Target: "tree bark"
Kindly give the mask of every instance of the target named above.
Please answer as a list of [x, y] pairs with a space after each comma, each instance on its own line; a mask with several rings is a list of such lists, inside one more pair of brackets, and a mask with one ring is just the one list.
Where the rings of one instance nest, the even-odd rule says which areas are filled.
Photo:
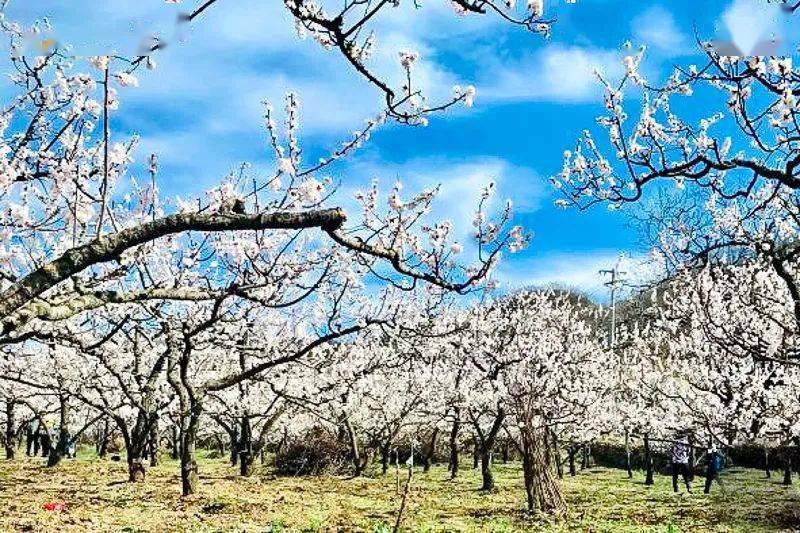
[[154, 415], [155, 417], [152, 422], [149, 434], [150, 467], [154, 467], [158, 466], [160, 459], [159, 426], [158, 421], [158, 417]]
[[198, 468], [196, 456], [196, 441], [199, 423], [200, 413], [200, 405], [194, 402], [188, 416], [188, 421], [181, 437], [181, 469], [182, 491], [182, 496], [188, 496], [196, 493], [199, 480]]
[[68, 428], [70, 412], [69, 398], [64, 394], [59, 394], [59, 408], [60, 422], [58, 438], [56, 446], [52, 448], [48, 457], [47, 467], [53, 467], [59, 464], [62, 458], [66, 455], [70, 437]]
[[487, 434], [482, 433], [476, 422], [476, 431], [477, 435], [480, 440], [480, 450], [479, 448], [481, 467], [482, 485], [481, 490], [486, 491], [490, 491], [494, 489], [494, 478], [491, 470], [492, 462], [492, 456], [496, 440], [505, 418], [505, 411], [501, 408], [499, 408], [491, 428]]
[[544, 457], [545, 464], [548, 468], [552, 466], [552, 456], [550, 452], [551, 445], [550, 440], [549, 431], [545, 430], [540, 437], [543, 439], [543, 444], [545, 452]]
[[562, 479], [563, 477], [563, 467], [561, 457], [561, 452], [559, 440], [554, 430], [551, 430], [553, 455], [554, 463], [555, 463], [557, 478]]
[[144, 482], [146, 477], [146, 468], [143, 460], [139, 457], [135, 457], [129, 456], [128, 460], [129, 482], [139, 483], [140, 482]]
[[492, 453], [491, 449], [486, 449], [482, 447], [480, 454], [480, 458], [482, 482], [481, 490], [486, 491], [490, 491], [494, 489], [494, 480], [491, 467], [492, 461]]
[[542, 430], [532, 426], [533, 421], [528, 420], [522, 429], [521, 434], [523, 461], [523, 471], [526, 491], [528, 512], [540, 512], [550, 515], [559, 516], [565, 514], [567, 510], [566, 502], [550, 467], [547, 463], [547, 457], [550, 453], [546, 441], [546, 435], [547, 429]]
[[[165, 236], [190, 231], [205, 231], [212, 232], [246, 230], [320, 228], [333, 234], [346, 220], [344, 212], [338, 208], [300, 212], [280, 212], [249, 214], [223, 213], [203, 213], [191, 212], [174, 214], [100, 237], [88, 243], [68, 250], [64, 254], [12, 284], [0, 296], [0, 318], [9, 317], [50, 288], [91, 266], [118, 258], [126, 250]], [[21, 315], [19, 320], [3, 320], [0, 332], [7, 333], [26, 321]]]
[[354, 469], [354, 476], [358, 477], [362, 474], [365, 467], [365, 462], [362, 458], [359, 445], [358, 438], [352, 425], [346, 416], [344, 420], [345, 427], [348, 437]]
[[231, 431], [228, 432], [230, 448], [230, 462], [231, 466], [236, 466], [239, 461], [239, 454], [240, 444], [239, 440], [238, 431], [234, 423], [231, 427]]
[[244, 477], [249, 477], [253, 472], [253, 466], [254, 462], [252, 438], [252, 430], [249, 416], [246, 415], [241, 418], [239, 446], [239, 453], [240, 475]]

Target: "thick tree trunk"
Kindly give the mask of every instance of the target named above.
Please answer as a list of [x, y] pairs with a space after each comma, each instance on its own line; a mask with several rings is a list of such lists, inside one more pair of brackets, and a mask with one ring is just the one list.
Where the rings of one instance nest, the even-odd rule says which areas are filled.
[[70, 437], [68, 428], [70, 412], [69, 400], [67, 396], [63, 394], [59, 396], [59, 409], [60, 421], [57, 445], [51, 449], [48, 458], [47, 467], [53, 467], [59, 464], [62, 458], [66, 455]]
[[200, 414], [200, 405], [195, 403], [191, 407], [190, 413], [188, 415], [188, 421], [181, 437], [181, 469], [182, 491], [182, 496], [188, 496], [196, 493], [199, 481], [198, 468], [196, 454], [196, 443]]
[[5, 454], [7, 460], [13, 460], [15, 456], [15, 432], [14, 428], [16, 423], [15, 418], [15, 402], [11, 400], [8, 400], [5, 405], [6, 417], [5, 440]]
[[149, 428], [151, 415], [143, 410], [139, 410], [136, 421], [133, 427], [129, 429], [127, 425], [127, 421], [121, 417], [115, 418], [118, 428], [122, 434], [126, 450], [130, 482], [141, 482], [145, 480], [147, 463], [149, 448], [150, 433]]
[[124, 417], [115, 417], [114, 419], [122, 436], [126, 452], [126, 462], [128, 470], [128, 482], [144, 482], [146, 475], [146, 469], [142, 458], [145, 443], [141, 441], [141, 436], [138, 432], [140, 428], [141, 419], [137, 419], [137, 424], [131, 432]]
[[491, 449], [482, 448], [480, 454], [480, 458], [482, 482], [481, 490], [486, 491], [490, 491], [494, 489], [494, 480], [491, 467], [492, 465], [492, 453]]
[[654, 485], [653, 472], [653, 461], [651, 451], [650, 443], [649, 434], [644, 434], [644, 450], [645, 454], [644, 459], [646, 472], [645, 485]]
[[630, 435], [629, 431], [626, 427], [625, 432], [625, 442], [626, 464], [626, 468], [627, 474], [629, 479], [633, 477], [633, 473], [631, 461]]
[[366, 464], [362, 457], [358, 440], [355, 430], [349, 420], [345, 417], [344, 421], [350, 447], [351, 451], [352, 460], [354, 468], [354, 476], [358, 477], [362, 474]]
[[141, 458], [129, 455], [127, 460], [129, 476], [129, 482], [143, 482], [146, 477], [146, 470], [144, 462]]
[[540, 437], [543, 439], [543, 444], [545, 452], [544, 456], [544, 460], [545, 464], [548, 468], [552, 466], [552, 456], [550, 452], [550, 438], [549, 431], [545, 430]]
[[456, 409], [449, 439], [449, 448], [450, 452], [449, 463], [450, 479], [454, 479], [457, 477], [459, 468], [459, 454], [458, 441], [460, 426], [459, 410]]
[[253, 472], [253, 466], [254, 460], [252, 442], [252, 430], [249, 417], [244, 415], [241, 420], [239, 446], [239, 453], [240, 475], [244, 477], [249, 477]]
[[158, 419], [156, 416], [152, 422], [149, 434], [149, 442], [150, 464], [151, 467], [157, 467], [160, 461], [159, 458], [160, 452]]
[[559, 516], [565, 514], [567, 509], [566, 503], [557, 481], [553, 477], [551, 467], [546, 463], [549, 452], [546, 440], [546, 429], [542, 431], [528, 425], [522, 429], [521, 433], [523, 460], [523, 471], [529, 512], [539, 512]]
[[252, 475], [254, 471], [254, 458], [253, 454], [248, 450], [244, 450], [246, 451], [242, 451], [240, 459], [240, 466], [239, 470], [242, 477], [248, 477]]

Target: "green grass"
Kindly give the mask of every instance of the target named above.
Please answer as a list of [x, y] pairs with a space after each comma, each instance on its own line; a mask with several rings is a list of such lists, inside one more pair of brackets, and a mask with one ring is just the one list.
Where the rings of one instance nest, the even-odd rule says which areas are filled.
[[[382, 533], [391, 531], [400, 499], [395, 490], [395, 473], [353, 479], [329, 476], [296, 478], [274, 477], [267, 467], [244, 480], [222, 459], [202, 456], [199, 494], [181, 499], [177, 463], [170, 461], [148, 471], [145, 483], [126, 483], [125, 463], [100, 460], [82, 452], [77, 460], [68, 460], [55, 469], [44, 469], [41, 460], [22, 459], [0, 462], [0, 530], [59, 531], [111, 530], [116, 531], [261, 531], [278, 532], [343, 530]], [[480, 476], [467, 465], [457, 482], [448, 481], [446, 469], [439, 465], [427, 473], [415, 472], [403, 530], [424, 532], [457, 531], [557, 531], [613, 532], [784, 531], [800, 527], [800, 495], [795, 487], [783, 487], [775, 477], [767, 481], [760, 472], [734, 469], [724, 473], [725, 492], [715, 485], [712, 494], [672, 494], [669, 478], [658, 476], [653, 487], [644, 486], [641, 474], [629, 481], [621, 471], [598, 468], [587, 470], [561, 482], [571, 510], [563, 521], [555, 522], [522, 513], [525, 501], [519, 464], [496, 464], [497, 490], [488, 495], [477, 491]], [[42, 503], [56, 499], [65, 500], [69, 510], [60, 514], [43, 510]]]

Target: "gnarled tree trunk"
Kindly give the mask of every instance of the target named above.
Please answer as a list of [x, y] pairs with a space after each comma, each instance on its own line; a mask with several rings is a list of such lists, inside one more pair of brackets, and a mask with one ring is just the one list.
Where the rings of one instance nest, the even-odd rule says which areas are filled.
[[553, 458], [555, 465], [557, 475], [559, 479], [563, 478], [563, 466], [561, 456], [561, 452], [559, 440], [554, 430], [551, 430], [551, 438]]
[[196, 453], [196, 444], [201, 408], [199, 404], [193, 402], [192, 408], [187, 416], [187, 422], [181, 436], [181, 448], [180, 452], [181, 466], [182, 496], [188, 496], [196, 493], [199, 481], [199, 477]]
[[252, 439], [252, 430], [249, 416], [246, 413], [241, 419], [240, 428], [239, 451], [239, 455], [240, 475], [244, 477], [249, 477], [253, 472], [253, 465], [254, 461]]
[[366, 466], [367, 461], [362, 456], [357, 436], [354, 428], [348, 418], [345, 415], [344, 419], [344, 423], [351, 452], [353, 466], [354, 468], [354, 476], [359, 477], [363, 472]]
[[70, 412], [69, 397], [64, 394], [59, 394], [59, 413], [60, 417], [59, 422], [60, 423], [56, 446], [52, 448], [48, 456], [47, 467], [53, 467], [60, 463], [61, 459], [66, 455], [70, 437], [68, 428]]
[[533, 425], [533, 420], [529, 419], [521, 429], [521, 434], [523, 462], [523, 469], [527, 500], [528, 512], [539, 512], [559, 517], [567, 512], [566, 502], [550, 467], [547, 463], [548, 450], [546, 440], [546, 429], [538, 428]]

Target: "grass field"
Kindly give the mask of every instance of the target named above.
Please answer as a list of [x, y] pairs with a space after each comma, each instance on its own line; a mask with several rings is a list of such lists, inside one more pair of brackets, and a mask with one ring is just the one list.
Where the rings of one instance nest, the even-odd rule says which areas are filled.
[[[12, 531], [331, 531], [385, 531], [381, 528], [392, 523], [401, 498], [395, 493], [396, 474], [355, 479], [332, 477], [289, 478], [272, 476], [267, 469], [245, 480], [221, 459], [203, 458], [199, 495], [184, 499], [179, 496], [178, 464], [171, 461], [149, 471], [146, 483], [127, 484], [125, 464], [83, 456], [52, 469], [44, 468], [40, 460], [22, 459], [0, 462], [0, 529]], [[669, 478], [659, 476], [654, 487], [645, 487], [640, 474], [630, 481], [619, 471], [599, 468], [587, 470], [562, 482], [571, 509], [567, 519], [555, 524], [523, 514], [524, 496], [519, 465], [495, 465], [498, 489], [489, 495], [477, 491], [479, 475], [467, 465], [457, 482], [449, 482], [444, 466], [434, 467], [429, 473], [415, 472], [408, 508], [403, 521], [403, 531], [557, 531], [616, 532], [789, 531], [800, 526], [800, 494], [795, 487], [784, 488], [775, 477], [767, 481], [761, 472], [731, 469], [724, 474], [725, 492], [715, 486], [712, 494], [672, 494]], [[44, 511], [43, 503], [58, 499], [67, 503], [66, 512]]]

